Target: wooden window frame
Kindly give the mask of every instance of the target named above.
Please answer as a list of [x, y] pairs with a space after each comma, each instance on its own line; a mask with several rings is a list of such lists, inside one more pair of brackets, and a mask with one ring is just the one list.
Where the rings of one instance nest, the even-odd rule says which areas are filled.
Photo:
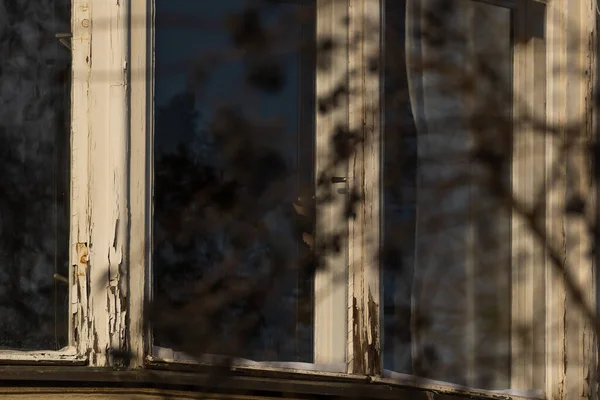
[[[145, 305], [151, 297], [151, 240], [154, 40], [152, 36], [154, 16], [152, 0], [122, 0], [114, 3], [101, 0], [73, 0], [72, 25], [73, 82], [72, 87], [71, 163], [70, 306], [69, 348], [63, 352], [41, 351], [36, 352], [0, 351], [0, 363], [84, 364], [101, 367], [123, 365], [118, 353], [130, 352], [129, 368], [156, 367], [160, 360], [151, 359], [150, 329], [145, 323]], [[379, 33], [364, 40], [363, 46], [346, 45], [349, 97], [341, 113], [316, 118], [317, 141], [326, 137], [321, 133], [340, 121], [361, 135], [365, 144], [352, 157], [347, 181], [363, 190], [356, 218], [349, 221], [347, 284], [332, 303], [316, 312], [316, 331], [319, 362], [343, 361], [347, 368], [340, 374], [272, 369], [271, 373], [316, 374], [326, 379], [366, 376], [375, 381], [387, 382], [382, 376], [380, 313], [380, 273], [375, 246], [369, 245], [380, 238], [381, 183], [380, 168], [382, 134], [381, 77], [367, 76], [373, 58], [379, 57], [384, 44]], [[551, 122], [569, 122], [569, 113], [583, 114], [595, 90], [597, 49], [582, 53], [575, 61], [587, 70], [586, 78], [573, 78], [567, 74], [567, 50], [564, 12], [579, 18], [574, 26], [579, 42], [586, 46], [596, 40], [595, 0], [568, 1], [472, 0], [515, 9], [515, 37], [524, 39], [515, 47], [514, 91], [542, 113], [541, 120]], [[513, 365], [513, 387], [543, 387], [550, 398], [568, 390], [591, 391], [591, 383], [575, 382], [575, 377], [593, 376], [596, 353], [594, 331], [582, 315], [565, 322], [564, 315], [576, 307], [565, 295], [564, 282], [553, 274], [548, 255], [540, 252], [518, 272], [527, 277], [522, 285], [513, 287], [513, 329], [542, 312], [545, 320], [532, 332], [531, 341], [543, 336], [543, 351], [560, 350], [539, 360], [532, 351]], [[317, 22], [317, 35], [335, 33], [349, 40], [348, 31], [364, 32], [365, 19], [384, 27], [383, 0], [343, 0], [322, 10]], [[595, 304], [595, 266], [579, 252], [567, 256], [577, 267], [571, 273], [584, 285], [590, 304]], [[531, 199], [530, 183], [550, 180], [549, 174], [529, 175], [532, 160], [513, 165], [514, 191], [525, 200]], [[564, 227], [558, 222], [564, 201], [561, 191], [548, 193], [544, 225], [551, 234], [558, 234]], [[545, 146], [544, 167], [549, 167], [553, 158], [552, 144], [531, 141], [523, 148]], [[538, 36], [540, 27], [531, 24], [531, 17], [540, 12], [540, 3], [545, 13], [543, 20], [545, 39]], [[515, 226], [513, 246], [529, 245], [531, 239]], [[336, 81], [335, 75], [317, 77], [317, 94]], [[346, 316], [345, 324], [332, 326], [332, 310], [343, 310]], [[590, 135], [595, 136], [595, 109], [584, 116], [590, 120]], [[315, 279], [325, 284], [332, 278], [324, 273]], [[176, 368], [176, 363], [162, 363], [162, 368]], [[567, 362], [574, 366], [567, 372], [562, 367]], [[341, 345], [335, 341], [342, 334], [346, 339]], [[573, 231], [582, 231], [582, 226], [569, 226]], [[516, 126], [525, 133], [530, 127]], [[341, 17], [348, 21], [347, 26], [339, 22]], [[535, 368], [540, 361], [545, 368]], [[540, 309], [539, 298], [545, 299]]]

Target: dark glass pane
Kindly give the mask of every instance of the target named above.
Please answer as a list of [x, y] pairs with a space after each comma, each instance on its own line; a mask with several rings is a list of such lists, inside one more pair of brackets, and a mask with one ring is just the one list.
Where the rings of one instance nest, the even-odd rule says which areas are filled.
[[312, 361], [313, 296], [310, 251], [303, 234], [312, 232], [309, 203], [313, 192], [314, 62], [310, 50], [314, 32], [314, 9], [308, 1], [280, 2], [156, 0], [156, 32], [153, 255], [153, 272], [155, 296], [154, 345], [188, 353], [195, 356], [208, 353], [272, 361]]
[[478, 151], [505, 155], [497, 167], [505, 185], [510, 177], [512, 80], [511, 10], [476, 2], [446, 1], [444, 7], [434, 0], [386, 3], [386, 110], [384, 189], [384, 368], [393, 371], [481, 388], [494, 389], [510, 387], [510, 331], [511, 231], [510, 218], [486, 182], [487, 176], [474, 154]]
[[0, 127], [0, 349], [34, 350], [39, 349], [60, 349], [68, 344], [68, 284], [63, 281], [68, 278], [69, 180], [70, 51], [56, 40], [55, 34], [70, 32], [70, 12], [71, 2], [66, 0], [22, 1], [0, 1]]

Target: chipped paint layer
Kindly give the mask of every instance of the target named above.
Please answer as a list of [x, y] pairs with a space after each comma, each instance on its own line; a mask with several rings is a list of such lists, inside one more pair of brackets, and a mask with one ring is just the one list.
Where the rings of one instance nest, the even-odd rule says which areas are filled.
[[73, 269], [70, 277], [71, 289], [71, 302], [70, 306], [71, 316], [70, 342], [76, 346], [78, 355], [88, 358], [89, 339], [90, 335], [89, 314], [90, 282], [88, 263], [89, 223], [89, 169], [90, 105], [89, 100], [91, 76], [90, 64], [91, 60], [91, 29], [82, 22], [90, 19], [91, 12], [89, 0], [75, 0], [73, 4], [72, 25], [72, 65], [73, 73], [71, 124], [71, 212], [72, 216], [71, 231], [71, 265]]
[[101, 366], [114, 364], [110, 356], [115, 351], [121, 354], [126, 348], [127, 288], [125, 260], [128, 220], [127, 206], [128, 186], [128, 72], [126, 67], [128, 58], [129, 1], [111, 2], [95, 0], [75, 0], [73, 7], [73, 70], [72, 155], [73, 163], [72, 186], [72, 207], [74, 218], [72, 230], [73, 256], [72, 308], [73, 342], [77, 344], [78, 352], [87, 356], [90, 365]]
[[69, 365], [85, 365], [86, 359], [79, 355], [77, 348], [69, 346], [56, 351], [30, 351], [2, 350], [0, 353], [0, 365], [12, 365], [16, 364], [37, 365], [43, 365], [47, 364], [52, 365], [63, 363]]
[[89, 259], [88, 247], [88, 243], [76, 243], [76, 263], [73, 265], [74, 269], [74, 284], [72, 288], [71, 296], [73, 300], [71, 305], [73, 312], [74, 340], [81, 355], [89, 356], [90, 332], [94, 331], [90, 317], [89, 310], [90, 288], [91, 284], [90, 279], [88, 259]]
[[[353, 339], [352, 337], [354, 359], [353, 357], [353, 372], [362, 374], [373, 375], [379, 375], [382, 370], [382, 362], [379, 326], [379, 305], [373, 298], [369, 291], [368, 302], [366, 309], [361, 310], [355, 297], [353, 300]], [[368, 323], [360, 323], [365, 316], [365, 310], [368, 317]]]
[[380, 0], [349, 0], [349, 35], [355, 42], [349, 45], [350, 92], [349, 113], [350, 131], [358, 133], [361, 139], [349, 163], [349, 179], [352, 192], [357, 193], [361, 201], [356, 203], [355, 218], [349, 219], [349, 262], [350, 266], [349, 305], [348, 372], [373, 376], [381, 375], [382, 371], [380, 332], [380, 288], [378, 251], [380, 240], [380, 120], [380, 84], [379, 73], [371, 68], [372, 60], [381, 60], [379, 34], [374, 34], [370, 27], [381, 25]]

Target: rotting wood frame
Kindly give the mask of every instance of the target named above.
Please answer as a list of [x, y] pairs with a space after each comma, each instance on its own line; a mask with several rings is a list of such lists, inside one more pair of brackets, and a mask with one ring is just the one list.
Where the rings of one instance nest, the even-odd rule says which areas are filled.
[[[72, 27], [73, 75], [71, 161], [71, 261], [70, 348], [62, 352], [0, 352], [0, 362], [14, 364], [86, 364], [92, 367], [119, 366], [120, 361], [109, 349], [132, 352], [129, 367], [177, 368], [176, 364], [151, 359], [150, 332], [144, 322], [144, 305], [150, 295], [150, 268], [153, 101], [153, 5], [151, 0], [73, 0]], [[348, 178], [366, 188], [355, 220], [350, 222], [348, 286], [329, 306], [317, 311], [317, 330], [331, 335], [316, 345], [322, 363], [343, 360], [350, 375], [299, 371], [291, 375], [320, 375], [319, 379], [341, 379], [362, 374], [385, 383], [381, 378], [379, 267], [368, 261], [374, 248], [368, 242], [380, 236], [379, 146], [381, 142], [380, 83], [378, 78], [360, 79], [366, 75], [372, 55], [381, 51], [380, 38], [373, 38], [363, 48], [348, 48], [348, 69], [353, 70], [349, 84], [352, 90], [345, 114], [317, 119], [317, 131], [332, 126], [336, 118], [346, 119], [350, 127], [371, 136], [370, 145], [355, 154]], [[515, 47], [514, 90], [547, 121], [568, 123], [573, 114], [590, 120], [588, 136], [593, 137], [595, 112], [590, 111], [596, 75], [595, 0], [512, 1], [506, 0], [474, 0], [514, 9], [515, 36], [527, 38]], [[545, 349], [544, 368], [535, 368], [539, 361], [533, 349], [513, 365], [513, 385], [519, 387], [543, 387], [550, 398], [561, 398], [569, 390], [591, 396], [595, 377], [596, 340], [589, 322], [575, 311], [576, 306], [565, 294], [564, 282], [553, 274], [547, 255], [538, 253], [524, 268], [525, 282], [513, 288], [513, 329], [542, 313], [545, 319], [530, 339]], [[361, 32], [365, 17], [383, 24], [383, 0], [343, 0], [339, 2], [317, 0], [324, 5], [317, 23], [317, 31], [325, 33], [332, 29], [352, 29]], [[594, 267], [579, 249], [565, 256], [578, 268], [573, 272], [586, 290], [590, 304], [595, 304]], [[514, 190], [526, 200], [532, 198], [531, 182], [550, 181], [547, 172], [538, 177], [528, 174], [534, 159], [513, 166]], [[559, 217], [565, 203], [561, 192], [549, 192], [545, 223], [550, 233], [561, 233], [566, 228]], [[575, 29], [575, 37], [583, 50], [575, 60], [568, 58], [567, 29]], [[516, 224], [512, 246], [532, 245]], [[342, 325], [331, 325], [333, 309], [342, 310], [348, 316]], [[574, 62], [587, 72], [584, 76], [570, 77], [567, 66]], [[549, 166], [555, 154], [551, 144], [545, 143], [544, 165]], [[541, 11], [546, 38], [539, 36], [540, 28], [531, 23]], [[348, 17], [348, 28], [331, 22], [342, 14]], [[321, 77], [321, 85], [325, 85], [335, 77]], [[523, 151], [541, 145], [529, 141]], [[582, 231], [582, 226], [568, 226], [571, 231]], [[316, 277], [326, 284], [329, 276]], [[284, 371], [272, 370], [265, 373], [280, 374]], [[347, 341], [334, 340], [341, 334]]]

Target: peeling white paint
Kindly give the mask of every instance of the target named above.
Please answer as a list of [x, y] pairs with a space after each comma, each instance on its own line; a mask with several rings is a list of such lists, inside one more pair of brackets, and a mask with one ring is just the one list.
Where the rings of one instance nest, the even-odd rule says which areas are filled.
[[71, 211], [72, 215], [70, 240], [71, 250], [71, 264], [73, 268], [70, 278], [72, 291], [70, 331], [70, 343], [76, 346], [78, 355], [87, 357], [87, 350], [89, 346], [88, 300], [89, 294], [88, 248], [89, 238], [89, 167], [90, 103], [89, 105], [91, 50], [91, 29], [83, 21], [90, 21], [91, 16], [89, 0], [75, 0], [73, 4], [72, 23], [72, 67], [73, 71], [71, 137]]
[[92, 28], [92, 51], [95, 61], [91, 68], [91, 102], [96, 105], [91, 117], [91, 158], [92, 162], [90, 195], [91, 203], [91, 242], [90, 273], [93, 284], [92, 293], [93, 303], [91, 307], [95, 324], [94, 358], [90, 363], [101, 366], [110, 364], [109, 355], [112, 350], [123, 351], [126, 344], [123, 304], [126, 295], [120, 282], [125, 279], [123, 264], [123, 253], [127, 231], [127, 200], [128, 168], [127, 157], [129, 113], [127, 91], [127, 76], [123, 69], [128, 57], [128, 4], [95, 1], [92, 18], [101, 21], [110, 21], [110, 29], [100, 25], [97, 29]]
[[25, 363], [29, 364], [52, 363], [52, 364], [64, 362], [67, 364], [83, 364], [86, 360], [78, 354], [77, 348], [72, 346], [68, 346], [56, 351], [22, 351], [0, 350], [0, 365], [5, 364]]
[[[128, 221], [127, 208], [128, 163], [127, 157], [129, 120], [127, 82], [128, 38], [128, 2], [114, 3], [96, 0], [75, 0], [73, 8], [73, 67], [74, 75], [72, 125], [73, 133], [72, 156], [73, 160], [72, 189], [73, 196], [72, 207], [74, 217], [71, 242], [75, 250], [72, 257], [74, 269], [72, 286], [76, 294], [72, 295], [73, 337], [80, 354], [86, 354], [90, 365], [103, 366], [110, 364], [109, 354], [111, 350], [123, 351], [126, 346], [127, 287], [124, 258], [126, 247]], [[107, 25], [93, 21], [108, 21]]]
[[349, 129], [360, 136], [359, 144], [350, 159], [349, 170], [350, 191], [355, 191], [361, 200], [355, 205], [355, 218], [349, 219], [349, 255], [348, 326], [348, 372], [376, 376], [382, 375], [380, 313], [380, 273], [379, 269], [380, 223], [380, 165], [381, 161], [380, 106], [380, 80], [377, 74], [369, 73], [369, 66], [373, 59], [381, 61], [379, 32], [373, 32], [371, 27], [381, 25], [381, 15], [380, 8], [383, 4], [378, 0], [349, 0], [349, 37], [353, 37], [356, 42], [349, 45], [349, 70], [351, 71], [349, 83], [350, 100], [349, 105]]

